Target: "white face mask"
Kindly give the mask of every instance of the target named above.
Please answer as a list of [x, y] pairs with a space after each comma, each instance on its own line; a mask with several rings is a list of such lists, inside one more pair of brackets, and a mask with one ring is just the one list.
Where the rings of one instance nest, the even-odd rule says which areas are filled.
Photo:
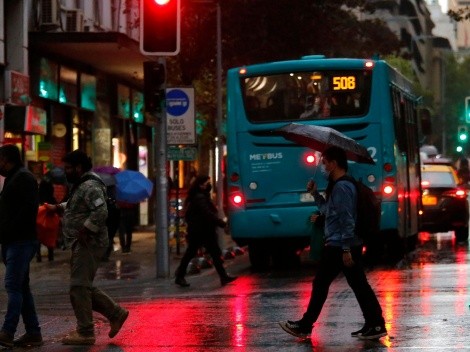
[[325, 177], [324, 178], [328, 180], [330, 175], [330, 172], [326, 170], [326, 168], [325, 164], [321, 164], [320, 166], [320, 170], [321, 174]]

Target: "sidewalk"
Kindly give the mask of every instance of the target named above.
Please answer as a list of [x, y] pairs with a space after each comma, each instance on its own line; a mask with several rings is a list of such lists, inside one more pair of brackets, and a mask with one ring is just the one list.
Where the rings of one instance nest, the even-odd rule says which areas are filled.
[[[176, 255], [176, 248], [172, 244], [169, 258], [170, 278], [157, 278], [155, 228], [140, 228], [134, 232], [131, 253], [122, 254], [116, 236], [115, 241], [115, 251], [111, 254], [109, 262], [103, 262], [97, 273], [95, 284], [114, 299], [125, 307], [130, 308], [138, 306], [147, 301], [165, 296], [187, 294], [186, 290], [182, 289], [174, 284], [174, 273], [185, 250], [184, 244], [180, 249], [180, 255]], [[61, 339], [69, 332], [75, 329], [75, 318], [70, 304], [68, 292], [69, 286], [69, 250], [55, 249], [55, 261], [48, 262], [47, 255], [42, 257], [42, 262], [38, 263], [34, 258], [31, 264], [31, 286], [45, 342], [43, 347], [34, 349], [34, 351], [70, 351], [70, 347], [62, 346]], [[95, 332], [97, 339], [97, 344], [112, 343], [108, 336], [109, 325], [106, 319], [99, 314], [95, 314]], [[212, 275], [211, 282], [215, 289], [221, 286], [214, 268], [201, 269], [197, 277]], [[2, 323], [6, 310], [6, 303], [7, 299], [2, 279], [2, 284], [0, 288], [0, 314]], [[25, 330], [21, 319], [15, 337], [19, 337]], [[0, 265], [0, 278], [4, 277], [4, 266]], [[233, 261], [227, 260], [224, 265], [229, 268], [236, 257]], [[232, 241], [226, 235], [228, 244], [233, 245]], [[193, 276], [188, 275], [190, 282]], [[16, 347], [14, 351], [22, 351]]]

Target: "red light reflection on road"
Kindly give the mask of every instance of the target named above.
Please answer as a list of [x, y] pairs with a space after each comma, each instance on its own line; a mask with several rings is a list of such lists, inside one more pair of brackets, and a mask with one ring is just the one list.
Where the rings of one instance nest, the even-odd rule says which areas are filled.
[[467, 281], [468, 272], [467, 257], [468, 247], [458, 246], [455, 254], [456, 258], [457, 274], [456, 290], [458, 298], [455, 302], [455, 313], [458, 315], [466, 315], [468, 310], [466, 301], [468, 296]]
[[[384, 292], [384, 301], [381, 302], [383, 311], [383, 315], [386, 323], [386, 327], [389, 335], [394, 335], [394, 323], [399, 320], [398, 314], [400, 312], [397, 308], [397, 303], [399, 299], [397, 296], [402, 289], [402, 283], [399, 279], [399, 273], [396, 271], [391, 271], [387, 273], [386, 281], [385, 279], [383, 286]], [[388, 338], [383, 341], [387, 347], [392, 347], [392, 341]]]
[[229, 288], [236, 296], [230, 301], [231, 317], [232, 315], [231, 321], [235, 323], [232, 333], [232, 345], [239, 347], [246, 347], [247, 333], [246, 327], [247, 315], [250, 309], [248, 296], [252, 293], [254, 280], [253, 278], [247, 277], [242, 277], [237, 280], [234, 285], [230, 286]]

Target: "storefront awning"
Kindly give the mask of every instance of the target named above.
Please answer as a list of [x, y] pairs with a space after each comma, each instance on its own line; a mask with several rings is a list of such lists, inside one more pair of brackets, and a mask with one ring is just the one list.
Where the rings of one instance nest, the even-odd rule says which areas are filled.
[[143, 87], [143, 62], [157, 59], [140, 54], [139, 43], [122, 33], [114, 32], [29, 32], [29, 43], [30, 49], [40, 53], [52, 54], [59, 58], [64, 58], [76, 62], [89, 65], [100, 71], [117, 76], [122, 79]]

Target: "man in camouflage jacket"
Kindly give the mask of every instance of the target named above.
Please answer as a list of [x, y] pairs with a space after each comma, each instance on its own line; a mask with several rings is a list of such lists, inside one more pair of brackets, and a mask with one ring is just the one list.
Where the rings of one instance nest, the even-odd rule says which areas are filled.
[[63, 344], [72, 345], [91, 345], [95, 343], [92, 309], [103, 315], [109, 320], [111, 328], [109, 335], [110, 339], [117, 334], [130, 313], [120, 306], [101, 290], [92, 285], [101, 259], [106, 251], [108, 244], [108, 237], [106, 223], [107, 216], [106, 195], [106, 187], [97, 175], [91, 171], [92, 166], [91, 159], [83, 152], [76, 150], [64, 156], [65, 171], [68, 182], [73, 184], [67, 202], [49, 206], [49, 209], [54, 210], [63, 215], [63, 230], [66, 247], [71, 248], [70, 300], [77, 320], [77, 328], [62, 340]]

